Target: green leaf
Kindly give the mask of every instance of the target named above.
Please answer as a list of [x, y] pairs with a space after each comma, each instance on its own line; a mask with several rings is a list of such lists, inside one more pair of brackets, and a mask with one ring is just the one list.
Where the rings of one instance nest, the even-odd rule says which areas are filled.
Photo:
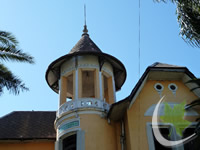
[[[185, 106], [186, 102], [185, 101], [181, 103], [173, 106], [175, 107], [173, 108], [172, 109], [168, 103], [165, 103], [164, 114], [165, 112], [164, 116], [160, 116], [160, 120], [161, 119], [163, 123], [169, 123], [173, 124], [174, 128], [175, 126], [176, 133], [180, 136], [182, 136], [182, 133], [184, 129], [188, 127], [188, 126], [192, 123], [188, 121], [183, 119], [185, 111]], [[171, 135], [171, 132], [170, 133]]]

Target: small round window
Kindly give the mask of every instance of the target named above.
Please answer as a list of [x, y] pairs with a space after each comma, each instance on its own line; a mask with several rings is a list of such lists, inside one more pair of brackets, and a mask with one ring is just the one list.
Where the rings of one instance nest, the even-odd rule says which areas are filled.
[[170, 90], [175, 92], [178, 88], [176, 85], [177, 84], [172, 83], [168, 85], [168, 87]]
[[158, 83], [157, 82], [154, 86], [155, 89], [159, 92], [163, 91], [164, 88], [162, 84]]

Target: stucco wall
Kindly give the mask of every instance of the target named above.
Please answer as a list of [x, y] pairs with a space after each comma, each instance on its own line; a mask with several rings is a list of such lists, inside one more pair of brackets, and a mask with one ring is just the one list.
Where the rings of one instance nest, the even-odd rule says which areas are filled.
[[0, 142], [0, 150], [54, 150], [54, 141], [44, 142], [32, 141], [28, 141], [30, 142]]
[[116, 137], [115, 126], [111, 121], [110, 125], [107, 120], [108, 119], [102, 118], [101, 119], [100, 115], [94, 114], [83, 114], [81, 115], [80, 116], [80, 124], [81, 130], [85, 131], [85, 150], [117, 150]]
[[[162, 95], [165, 95], [165, 100], [168, 102], [175, 102], [179, 103], [185, 100], [187, 104], [193, 100], [197, 99], [197, 96], [192, 93], [181, 81], [147, 81], [136, 100], [133, 104], [131, 108], [127, 110], [127, 113], [125, 118], [126, 136], [127, 150], [146, 150], [148, 149], [148, 145], [146, 128], [146, 124], [147, 122], [151, 122], [152, 118], [151, 116], [144, 116], [144, 115], [147, 110], [152, 104], [156, 104], [160, 99], [160, 95], [158, 93], [154, 88], [155, 83], [161, 83], [164, 87], [164, 91], [163, 89]], [[170, 83], [174, 83], [178, 86], [178, 90], [176, 91], [176, 95], [175, 95], [169, 90], [168, 86]], [[193, 120], [197, 117], [188, 117], [191, 122]]]
[[121, 150], [121, 145], [120, 141], [121, 133], [121, 126], [120, 122], [113, 122], [114, 125], [115, 123], [115, 134], [116, 138], [115, 136], [116, 140], [116, 147], [117, 145], [116, 150]]

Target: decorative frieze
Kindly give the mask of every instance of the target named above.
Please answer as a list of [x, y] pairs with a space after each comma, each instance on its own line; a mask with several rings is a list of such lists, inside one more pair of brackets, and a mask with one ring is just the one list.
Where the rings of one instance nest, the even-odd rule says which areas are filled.
[[61, 115], [70, 111], [76, 110], [84, 108], [91, 108], [99, 110], [108, 112], [110, 107], [109, 104], [101, 100], [94, 98], [81, 98], [79, 99], [74, 100], [67, 102], [66, 102], [61, 106], [57, 112], [57, 117], [58, 119]]

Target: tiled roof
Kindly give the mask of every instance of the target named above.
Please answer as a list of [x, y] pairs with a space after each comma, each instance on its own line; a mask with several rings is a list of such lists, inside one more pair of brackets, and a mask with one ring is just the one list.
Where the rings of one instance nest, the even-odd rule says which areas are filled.
[[72, 49], [69, 53], [69, 54], [79, 52], [97, 52], [101, 53], [101, 51], [98, 47], [90, 38], [88, 34], [83, 34], [81, 38], [77, 43]]
[[49, 86], [57, 93], [59, 92], [59, 86], [58, 82], [60, 78], [60, 68], [64, 62], [66, 62], [72, 58], [74, 57], [77, 58], [77, 56], [90, 55], [92, 55], [98, 57], [99, 63], [99, 68], [100, 70], [103, 65], [105, 61], [106, 62], [110, 63], [113, 69], [115, 83], [115, 87], [116, 91], [120, 90], [126, 79], [126, 70], [124, 66], [118, 59], [111, 55], [105, 53], [101, 51], [98, 47], [91, 39], [89, 35], [88, 33], [87, 35], [87, 28], [85, 29], [84, 27], [84, 33], [83, 33], [81, 38], [77, 43], [71, 50], [69, 53], [57, 59], [50, 64], [46, 72], [46, 80]]
[[41, 139], [50, 139], [55, 140], [56, 136], [56, 133], [54, 127], [54, 123], [56, 116], [56, 112], [52, 111], [16, 111], [0, 118], [0, 140], [22, 140]]

